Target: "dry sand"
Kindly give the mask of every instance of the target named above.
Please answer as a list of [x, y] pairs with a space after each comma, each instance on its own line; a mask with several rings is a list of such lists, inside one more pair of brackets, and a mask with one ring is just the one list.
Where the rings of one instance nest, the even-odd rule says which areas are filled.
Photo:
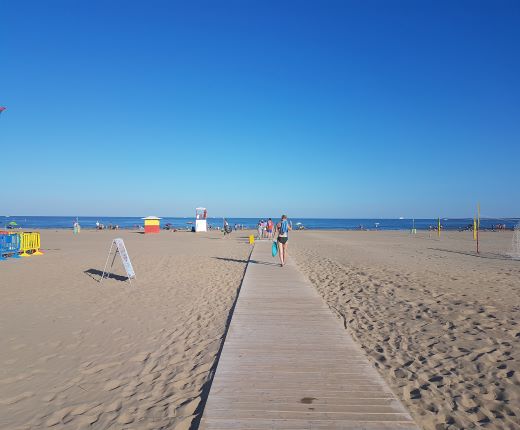
[[[162, 232], [158, 235], [143, 235], [135, 232], [85, 231], [74, 237], [70, 231], [43, 230], [41, 240], [46, 255], [0, 262], [0, 429], [78, 428], [149, 429], [172, 428], [185, 430], [200, 413], [200, 401], [224, 335], [227, 319], [240, 285], [251, 248], [244, 234], [224, 238], [216, 233], [201, 234]], [[100, 285], [96, 280], [103, 268], [110, 243], [113, 237], [123, 237], [138, 278], [132, 286], [120, 279], [109, 279]], [[114, 273], [124, 275], [121, 263], [116, 260]]]
[[520, 429], [520, 261], [513, 261], [506, 256], [511, 247], [512, 232], [482, 233], [482, 256], [475, 255], [471, 232], [444, 232], [440, 239], [422, 231], [414, 236], [404, 232], [310, 232], [292, 232], [290, 252], [333, 310], [342, 318], [347, 329], [359, 342], [398, 396], [409, 409], [419, 425], [426, 429], [464, 429], [484, 427], [490, 429]]
[[[200, 416], [202, 394], [206, 389], [225, 330], [227, 319], [241, 281], [250, 249], [245, 232], [225, 239], [218, 233], [199, 234], [163, 232], [159, 235], [143, 235], [133, 232], [85, 231], [74, 237], [70, 231], [42, 231], [44, 256], [0, 263], [0, 428], [188, 429]], [[483, 233], [481, 257], [475, 256], [471, 233], [443, 233], [441, 239], [423, 232], [415, 236], [400, 232], [292, 232], [289, 251], [331, 307], [338, 314], [423, 429], [447, 429], [485, 427], [491, 429], [520, 429], [520, 262], [504, 257], [511, 245], [511, 233]], [[118, 278], [97, 283], [112, 237], [123, 236], [138, 277], [132, 286]], [[124, 270], [116, 260], [115, 272], [121, 276]]]

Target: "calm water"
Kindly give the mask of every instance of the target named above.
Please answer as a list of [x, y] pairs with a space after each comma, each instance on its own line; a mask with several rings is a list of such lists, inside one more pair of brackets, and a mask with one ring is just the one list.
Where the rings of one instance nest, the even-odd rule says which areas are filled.
[[[308, 218], [292, 218], [293, 227], [296, 227], [296, 223], [302, 223], [307, 229], [328, 230], [355, 230], [361, 227], [366, 229], [395, 230], [409, 230], [414, 222], [410, 219], [330, 219]], [[4, 228], [10, 222], [16, 222], [18, 227], [25, 229], [66, 228], [71, 228], [76, 217], [70, 216], [12, 216], [0, 218], [0, 228]], [[121, 228], [135, 228], [143, 223], [140, 217], [80, 217], [77, 218], [82, 228], [95, 228], [97, 220], [106, 226], [111, 225], [117, 225]], [[486, 229], [498, 224], [505, 224], [507, 228], [512, 228], [520, 222], [520, 218], [510, 218], [506, 219], [481, 219], [481, 228]], [[458, 230], [473, 224], [473, 219], [441, 219], [441, 225], [448, 230]], [[191, 227], [190, 222], [194, 222], [194, 218], [164, 217], [161, 221], [161, 227], [168, 223], [177, 228]], [[254, 228], [260, 218], [227, 218], [230, 225], [240, 224], [248, 228]], [[431, 226], [437, 226], [437, 219], [415, 219], [415, 225], [416, 229], [427, 229]], [[208, 224], [215, 227], [222, 226], [222, 218], [208, 218]], [[274, 216], [272, 220], [278, 220]]]

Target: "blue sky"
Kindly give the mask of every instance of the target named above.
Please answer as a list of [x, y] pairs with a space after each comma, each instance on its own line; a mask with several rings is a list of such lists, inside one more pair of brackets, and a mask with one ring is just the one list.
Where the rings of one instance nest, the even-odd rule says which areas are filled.
[[3, 154], [0, 214], [51, 215], [191, 215], [197, 205], [207, 206], [211, 215], [246, 216], [285, 212], [300, 217], [398, 217], [473, 216], [477, 200], [486, 216], [519, 216], [520, 122], [520, 1], [190, 1], [45, 1], [2, 2], [0, 12], [0, 104], [9, 108], [0, 116], [0, 146]]

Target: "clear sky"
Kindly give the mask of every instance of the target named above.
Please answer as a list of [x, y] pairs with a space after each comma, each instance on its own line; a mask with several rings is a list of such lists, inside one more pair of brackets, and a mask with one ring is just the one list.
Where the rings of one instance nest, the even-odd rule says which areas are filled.
[[198, 204], [208, 207], [210, 216], [251, 216], [283, 212], [302, 217], [471, 217], [479, 200], [486, 216], [520, 216], [520, 1], [426, 1], [330, 1], [94, 1], [46, 0], [0, 2], [0, 104], [8, 108], [0, 117], [1, 174], [0, 215], [191, 215]]

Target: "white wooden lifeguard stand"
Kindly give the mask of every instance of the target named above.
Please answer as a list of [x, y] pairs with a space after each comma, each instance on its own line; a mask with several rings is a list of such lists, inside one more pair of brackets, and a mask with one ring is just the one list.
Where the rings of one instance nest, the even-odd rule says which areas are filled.
[[206, 208], [200, 207], [198, 207], [197, 209], [196, 207], [195, 232], [206, 232], [207, 230], [207, 212]]

